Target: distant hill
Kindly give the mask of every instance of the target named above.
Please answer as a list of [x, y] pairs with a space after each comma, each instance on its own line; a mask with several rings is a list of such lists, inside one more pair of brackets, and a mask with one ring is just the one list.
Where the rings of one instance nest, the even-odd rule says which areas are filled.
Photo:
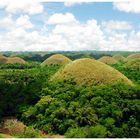
[[4, 56], [0, 56], [0, 64], [5, 64], [7, 61], [7, 57]]
[[140, 58], [136, 58], [134, 59], [130, 59], [127, 63], [126, 62], [124, 66], [128, 69], [139, 70], [140, 73]]
[[126, 58], [120, 54], [117, 54], [113, 56], [114, 59], [120, 62], [125, 62], [126, 60]]
[[16, 57], [8, 57], [7, 60], [6, 64], [25, 64], [26, 63], [22, 58]]
[[41, 65], [43, 66], [48, 65], [65, 65], [70, 62], [71, 62], [71, 60], [65, 56], [60, 54], [56, 54], [51, 56], [43, 62], [42, 63]]
[[118, 61], [112, 57], [108, 56], [104, 56], [99, 59], [98, 60], [102, 62], [110, 65], [118, 63]]
[[140, 58], [140, 53], [135, 53], [130, 55], [126, 58], [128, 59], [131, 59]]

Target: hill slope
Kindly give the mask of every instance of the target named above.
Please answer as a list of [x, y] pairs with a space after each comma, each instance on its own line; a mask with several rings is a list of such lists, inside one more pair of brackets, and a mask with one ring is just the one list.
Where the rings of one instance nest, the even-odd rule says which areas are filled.
[[108, 56], [104, 56], [99, 59], [98, 60], [104, 63], [112, 65], [110, 64], [116, 64], [118, 61], [112, 57]]
[[7, 57], [4, 56], [0, 56], [0, 64], [5, 64], [7, 61]]
[[133, 59], [129, 60], [126, 64], [125, 62], [125, 66], [127, 69], [131, 69], [140, 71], [140, 58], [136, 59]]
[[47, 59], [43, 62], [42, 63], [41, 65], [43, 66], [48, 65], [65, 65], [69, 63], [70, 61], [71, 63], [71, 60], [63, 55], [59, 54], [54, 54], [56, 55], [53, 55]]
[[26, 63], [22, 58], [16, 57], [10, 57], [8, 58], [6, 63], [9, 64], [25, 64]]
[[121, 62], [124, 62], [126, 58], [123, 56], [119, 54], [117, 54], [113, 56], [114, 59]]
[[126, 77], [121, 73], [113, 68], [103, 63], [96, 60], [91, 59], [87, 58], [83, 59], [79, 59], [72, 62], [68, 64], [62, 69], [57, 72], [51, 79], [52, 80], [66, 80], [73, 79], [76, 83], [81, 85], [85, 84], [90, 85], [107, 84], [108, 84], [121, 80], [128, 84], [132, 85], [132, 82]]
[[129, 59], [133, 59], [140, 58], [140, 53], [135, 53], [130, 55], [126, 58]]

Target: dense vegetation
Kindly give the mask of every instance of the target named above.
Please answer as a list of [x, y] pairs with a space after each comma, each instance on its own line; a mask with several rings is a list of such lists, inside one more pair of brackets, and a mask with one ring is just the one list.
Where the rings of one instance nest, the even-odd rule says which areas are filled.
[[[24, 68], [25, 65], [19, 65], [15, 64], [17, 65], [13, 65], [13, 69], [7, 69], [8, 68], [12, 65], [5, 65], [6, 69], [5, 68], [4, 70], [4, 65], [2, 70], [0, 70], [0, 112], [0, 116], [18, 115], [18, 108], [25, 106], [28, 107], [28, 105], [32, 105], [36, 103], [38, 101], [39, 97], [39, 93], [50, 75], [52, 75], [59, 67], [60, 66], [55, 66], [46, 68], [42, 68], [37, 65], [37, 66], [31, 69], [23, 69]], [[21, 69], [16, 69], [15, 68], [19, 67], [20, 66]]]
[[[39, 100], [35, 106], [32, 106], [23, 113], [23, 120], [29, 124], [41, 129], [47, 132], [51, 133], [55, 133], [64, 134], [68, 137], [139, 137], [139, 126], [140, 122], [139, 118], [140, 106], [139, 97], [139, 93], [137, 88], [127, 86], [121, 83], [119, 83], [109, 86], [101, 85], [103, 86], [84, 87], [76, 86], [71, 82], [69, 83], [52, 83], [47, 85], [47, 88], [42, 89], [42, 96], [41, 100]], [[97, 135], [93, 133], [96, 131]]]
[[119, 63], [117, 64], [111, 66], [115, 68], [118, 70], [130, 79], [136, 83], [140, 85], [140, 59], [134, 59], [136, 60], [131, 60], [125, 63]]
[[[50, 81], [50, 79], [61, 67], [57, 65], [53, 65], [42, 67], [40, 66], [40, 62], [31, 62], [27, 59], [28, 63], [24, 64], [0, 64], [0, 121], [2, 122], [3, 118], [11, 116], [16, 118], [24, 123], [27, 126], [23, 134], [13, 135], [0, 134], [0, 137], [10, 137], [14, 136], [19, 137], [42, 137], [42, 132], [46, 134], [52, 135], [56, 134], [63, 135], [66, 137], [76, 138], [102, 138], [106, 137], [111, 138], [139, 138], [140, 136], [140, 80], [139, 63], [138, 61], [134, 67], [129, 67], [129, 63], [125, 62], [120, 62], [111, 66], [123, 73], [126, 77], [133, 81], [134, 85], [132, 86], [126, 84], [121, 82], [117, 82], [107, 85], [102, 84], [92, 85], [77, 85], [73, 80], [61, 81]], [[67, 52], [67, 55], [71, 56], [75, 59], [75, 55]], [[16, 126], [20, 124], [22, 123], [16, 122]], [[41, 59], [37, 58], [42, 62], [43, 61], [40, 55]], [[83, 54], [87, 57], [87, 53]], [[26, 58], [30, 56], [31, 55], [27, 55]], [[108, 53], [109, 56], [113, 55]], [[25, 57], [25, 53], [23, 56]]]

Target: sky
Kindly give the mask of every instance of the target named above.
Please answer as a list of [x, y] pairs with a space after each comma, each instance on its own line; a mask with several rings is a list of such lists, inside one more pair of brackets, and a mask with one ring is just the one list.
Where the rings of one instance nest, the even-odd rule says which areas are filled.
[[0, 0], [0, 51], [74, 51], [85, 50], [108, 51], [140, 51], [140, 2], [135, 1], [127, 2], [62, 2], [49, 2], [33, 0], [26, 0], [22, 1], [16, 0]]

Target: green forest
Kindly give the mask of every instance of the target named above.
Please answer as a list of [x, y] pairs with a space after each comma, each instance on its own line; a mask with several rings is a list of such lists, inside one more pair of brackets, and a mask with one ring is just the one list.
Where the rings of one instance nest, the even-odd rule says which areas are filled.
[[130, 52], [107, 52], [85, 51], [79, 52], [50, 52], [52, 53], [44, 52], [2, 52], [0, 55], [0, 138], [62, 138], [136, 138], [140, 138], [140, 53]]

